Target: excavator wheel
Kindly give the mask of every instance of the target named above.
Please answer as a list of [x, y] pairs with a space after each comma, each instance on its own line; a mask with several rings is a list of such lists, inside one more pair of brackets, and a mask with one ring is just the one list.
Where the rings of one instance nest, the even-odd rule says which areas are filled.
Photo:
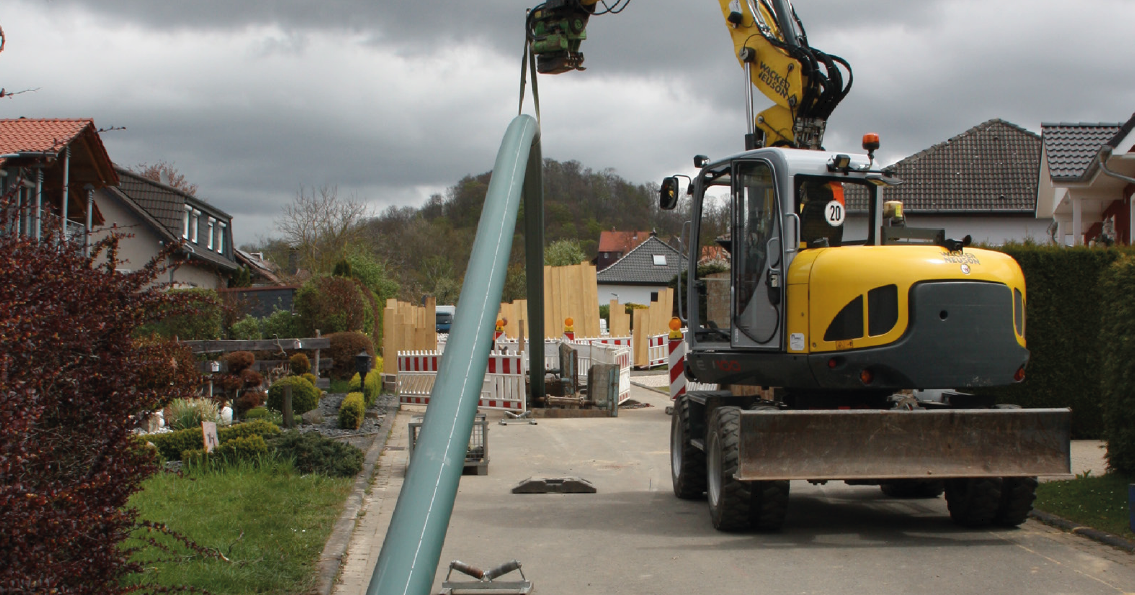
[[909, 499], [922, 499], [937, 498], [942, 495], [945, 490], [944, 481], [924, 480], [892, 480], [881, 483], [880, 488], [885, 495], [892, 498]]
[[956, 524], [968, 527], [982, 527], [992, 524], [998, 516], [1002, 500], [1002, 478], [963, 478], [946, 480], [945, 495], [950, 515]]
[[683, 499], [700, 499], [706, 491], [706, 455], [691, 443], [692, 433], [690, 411], [690, 403], [686, 395], [680, 395], [676, 400], [672, 417], [670, 446], [673, 490], [676, 496]]
[[994, 522], [998, 525], [1009, 527], [1016, 527], [1024, 522], [1032, 508], [1032, 504], [1035, 499], [1035, 493], [1038, 483], [1036, 477], [1007, 477], [1002, 479], [1001, 496], [1000, 504]]
[[740, 422], [741, 410], [737, 407], [723, 407], [714, 408], [708, 424], [706, 453], [707, 461], [707, 491], [712, 522], [715, 528], [722, 531], [737, 531], [749, 528], [750, 524], [749, 516], [751, 500], [750, 483], [733, 478], [739, 467]]

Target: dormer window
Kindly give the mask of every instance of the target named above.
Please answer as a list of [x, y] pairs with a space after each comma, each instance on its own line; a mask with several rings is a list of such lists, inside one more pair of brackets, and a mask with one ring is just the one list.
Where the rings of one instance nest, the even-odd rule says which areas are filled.
[[191, 241], [196, 244], [199, 239], [199, 223], [201, 211], [194, 209], [192, 211], [191, 223], [192, 225], [192, 234]]
[[189, 239], [190, 235], [190, 220], [193, 208], [186, 204], [185, 208], [185, 212], [183, 220], [183, 239]]
[[208, 228], [207, 249], [212, 250], [214, 246], [214, 242], [215, 218], [209, 216], [208, 221]]
[[223, 254], [224, 252], [225, 231], [227, 226], [225, 222], [219, 220], [219, 228], [217, 238], [217, 243], [216, 252]]

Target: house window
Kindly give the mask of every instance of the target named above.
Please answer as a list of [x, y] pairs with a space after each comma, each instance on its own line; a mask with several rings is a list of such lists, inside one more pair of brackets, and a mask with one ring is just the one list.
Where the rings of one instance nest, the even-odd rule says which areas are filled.
[[655, 292], [651, 292], [651, 297], [650, 301], [653, 302], [657, 302], [658, 300], [658, 295], [659, 295], [657, 291], [653, 291]]
[[667, 264], [666, 255], [653, 255], [653, 264], [656, 266], [666, 266]]
[[199, 237], [199, 222], [201, 213], [202, 212], [196, 209], [192, 209], [192, 234], [191, 241], [194, 243], [198, 243]]
[[183, 239], [189, 239], [190, 235], [190, 219], [192, 212], [192, 207], [185, 205], [185, 212], [183, 222]]
[[207, 248], [212, 250], [214, 246], [214, 236], [215, 222], [216, 220], [212, 217], [208, 217], [208, 229]]
[[223, 254], [224, 252], [225, 231], [227, 226], [225, 222], [221, 221], [219, 225], [216, 250], [219, 253]]

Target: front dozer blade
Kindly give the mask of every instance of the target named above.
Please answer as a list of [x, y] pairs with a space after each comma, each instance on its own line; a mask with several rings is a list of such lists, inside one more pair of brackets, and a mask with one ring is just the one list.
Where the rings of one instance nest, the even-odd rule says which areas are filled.
[[775, 411], [743, 411], [741, 418], [740, 465], [736, 477], [741, 480], [828, 480], [1028, 476], [1070, 474], [1070, 409], [992, 409], [988, 410], [946, 410], [882, 411], [873, 410]]

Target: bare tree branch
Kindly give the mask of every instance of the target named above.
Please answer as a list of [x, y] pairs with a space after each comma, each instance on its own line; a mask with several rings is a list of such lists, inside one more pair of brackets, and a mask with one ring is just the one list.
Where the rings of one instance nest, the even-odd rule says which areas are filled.
[[314, 273], [325, 273], [331, 271], [336, 261], [346, 256], [348, 247], [362, 238], [363, 232], [362, 223], [371, 214], [364, 203], [352, 197], [345, 199], [339, 199], [337, 186], [325, 185], [319, 188], [299, 188], [293, 203], [285, 206], [282, 215], [275, 220], [275, 226], [283, 235], [285, 241], [299, 251], [299, 266]]

